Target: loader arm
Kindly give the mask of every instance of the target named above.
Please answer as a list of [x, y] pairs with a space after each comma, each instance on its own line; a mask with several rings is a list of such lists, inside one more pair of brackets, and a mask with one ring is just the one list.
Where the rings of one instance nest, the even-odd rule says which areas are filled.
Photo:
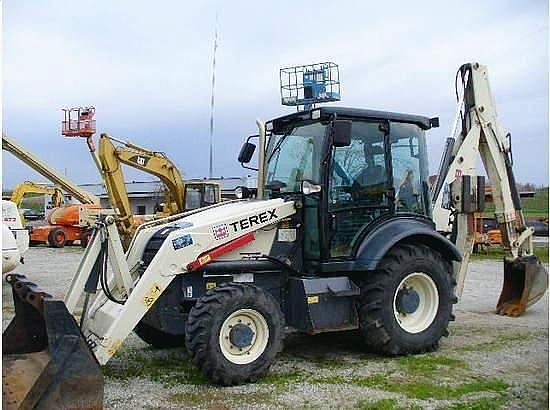
[[14, 140], [3, 133], [2, 140], [2, 149], [9, 152], [36, 171], [69, 194], [84, 204], [99, 204], [100, 202], [97, 196], [81, 188], [73, 182], [40, 159]]
[[[65, 298], [66, 305], [70, 313], [76, 313], [78, 300], [85, 300], [81, 320], [81, 330], [99, 363], [104, 364], [115, 354], [127, 336], [177, 275], [182, 275], [195, 270], [223, 255], [228, 255], [250, 244], [260, 254], [267, 254], [275, 237], [275, 229], [268, 229], [295, 212], [294, 203], [275, 199], [269, 201], [244, 203], [239, 201], [208, 207], [177, 220], [175, 225], [180, 227], [169, 234], [153, 260], [143, 272], [139, 270], [144, 245], [154, 232], [172, 224], [173, 217], [151, 222], [145, 227], [139, 229], [125, 257], [117, 231], [112, 223], [114, 219], [105, 219], [102, 227], [95, 235], [84, 256]], [[109, 260], [112, 269], [99, 288], [97, 278], [93, 284], [93, 277], [98, 274], [94, 267], [99, 259], [104, 261]], [[244, 220], [254, 220], [251, 224], [239, 224]]]
[[502, 237], [502, 246], [505, 252], [505, 279], [501, 296], [497, 305], [497, 312], [517, 317], [530, 305], [536, 302], [547, 291], [548, 273], [533, 254], [532, 229], [526, 227], [512, 167], [510, 138], [504, 134], [498, 119], [494, 98], [489, 85], [487, 68], [477, 63], [462, 65], [457, 74], [458, 101], [457, 115], [452, 134], [449, 161], [442, 160], [442, 164], [435, 187], [444, 187], [435, 193], [433, 215], [438, 231], [453, 232], [454, 241], [463, 254], [463, 260], [455, 264], [455, 273], [458, 284], [457, 293], [461, 295], [475, 236], [474, 223], [474, 213], [480, 210], [483, 196], [483, 183], [477, 179], [476, 162], [480, 156], [491, 185], [496, 217]]

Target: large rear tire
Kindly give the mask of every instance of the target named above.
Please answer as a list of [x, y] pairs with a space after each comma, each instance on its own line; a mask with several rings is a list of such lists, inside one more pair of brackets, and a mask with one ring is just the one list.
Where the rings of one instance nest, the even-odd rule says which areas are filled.
[[270, 294], [253, 285], [236, 283], [222, 285], [207, 292], [190, 311], [186, 327], [186, 345], [193, 362], [203, 374], [215, 383], [228, 386], [254, 381], [267, 373], [277, 354], [282, 348], [284, 320], [278, 304]]
[[66, 240], [66, 236], [64, 231], [60, 228], [55, 228], [50, 231], [50, 232], [48, 236], [48, 243], [50, 247], [57, 248], [62, 248], [65, 246]]
[[448, 335], [448, 322], [453, 320], [452, 307], [456, 300], [450, 264], [444, 260], [439, 253], [424, 245], [402, 244], [391, 250], [381, 263], [378, 270], [368, 277], [362, 286], [360, 306], [360, 328], [367, 347], [374, 352], [390, 355], [397, 355], [421, 353], [436, 350], [442, 337]]

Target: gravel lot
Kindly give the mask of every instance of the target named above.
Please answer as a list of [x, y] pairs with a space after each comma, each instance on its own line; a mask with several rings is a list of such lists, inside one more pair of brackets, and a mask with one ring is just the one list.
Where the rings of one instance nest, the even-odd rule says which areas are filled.
[[[132, 334], [120, 351], [105, 368], [105, 406], [112, 409], [201, 408], [220, 409], [243, 408], [353, 408], [376, 409], [405, 408], [476, 408], [480, 409], [505, 408], [548, 408], [548, 294], [520, 318], [501, 317], [493, 313], [502, 282], [501, 261], [484, 260], [472, 263], [463, 296], [456, 308], [456, 321], [450, 326], [450, 337], [443, 339], [440, 350], [431, 354], [397, 358], [386, 358], [364, 352], [356, 332], [313, 336], [291, 335], [287, 340], [285, 349], [265, 379], [256, 384], [226, 388], [209, 385], [189, 364], [184, 349], [154, 350]], [[83, 251], [79, 248], [52, 249], [41, 247], [30, 249], [25, 257], [26, 263], [16, 270], [26, 275], [56, 297], [63, 297]], [[4, 283], [2, 288], [3, 304], [3, 329], [14, 314], [10, 288]]]

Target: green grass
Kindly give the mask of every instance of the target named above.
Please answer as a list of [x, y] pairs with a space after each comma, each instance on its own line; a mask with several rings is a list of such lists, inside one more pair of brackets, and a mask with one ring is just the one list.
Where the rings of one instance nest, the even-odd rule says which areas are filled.
[[[493, 246], [488, 249], [487, 253], [481, 253], [472, 255], [472, 260], [496, 259], [502, 259], [505, 255], [504, 250], [500, 247]], [[549, 247], [534, 247], [534, 254], [543, 262], [549, 263]]]
[[435, 373], [439, 371], [451, 371], [451, 369], [468, 369], [467, 363], [462, 360], [447, 357], [432, 355], [418, 355], [414, 356], [403, 356], [395, 359], [398, 365], [408, 374], [422, 375], [430, 377]]
[[490, 398], [486, 397], [470, 401], [463, 402], [455, 404], [445, 408], [445, 410], [496, 410], [501, 409], [504, 404], [506, 403], [507, 399], [503, 394], [499, 396]]
[[[549, 188], [545, 187], [537, 190], [535, 196], [531, 198], [522, 198], [521, 200], [523, 213], [525, 217], [530, 219], [545, 218], [549, 218]], [[484, 215], [493, 217], [495, 209], [493, 203], [486, 203]]]
[[290, 383], [300, 382], [309, 380], [308, 376], [305, 372], [301, 373], [297, 371], [293, 371], [286, 373], [279, 373], [271, 372], [257, 381], [256, 383], [261, 384], [265, 384], [277, 386], [281, 386]]
[[103, 374], [107, 377], [122, 380], [126, 380], [137, 377], [144, 377], [161, 383], [167, 386], [172, 386], [180, 384], [190, 384], [199, 385], [208, 384], [207, 380], [190, 362], [188, 358], [181, 354], [175, 354], [164, 356], [155, 356], [152, 351], [146, 351], [142, 354], [134, 352], [121, 356], [119, 360], [110, 362], [107, 366], [103, 367]]
[[411, 398], [425, 400], [429, 399], [444, 400], [456, 399], [468, 394], [487, 392], [502, 392], [508, 389], [508, 384], [500, 379], [479, 377], [469, 377], [467, 382], [455, 384], [444, 383], [436, 378], [430, 379], [422, 377], [415, 377], [418, 375], [382, 375], [381, 374], [366, 377], [356, 376], [350, 378], [346, 378], [341, 376], [334, 376], [314, 378], [312, 381], [320, 384], [342, 384], [353, 385], [358, 387], [380, 389], [388, 392], [399, 393]]
[[534, 218], [544, 217], [548, 218], [549, 214], [549, 189], [550, 188], [547, 187], [537, 190], [536, 195], [532, 198], [524, 198], [521, 200], [524, 213], [525, 217]]
[[538, 331], [540, 332], [520, 333], [507, 333], [497, 334], [492, 340], [464, 346], [457, 348], [457, 351], [464, 352], [492, 352], [511, 347], [520, 343], [525, 343], [540, 337], [548, 337], [548, 332], [544, 331]]

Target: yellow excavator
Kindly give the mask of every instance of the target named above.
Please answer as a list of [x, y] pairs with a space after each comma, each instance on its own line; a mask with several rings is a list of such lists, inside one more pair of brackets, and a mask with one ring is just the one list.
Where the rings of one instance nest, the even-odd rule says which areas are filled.
[[30, 181], [26, 181], [17, 185], [11, 194], [10, 201], [14, 202], [19, 208], [22, 200], [26, 194], [35, 193], [47, 194], [52, 196], [51, 203], [51, 207], [60, 207], [63, 202], [63, 195], [61, 189], [57, 187], [53, 187], [43, 184]]
[[[158, 177], [163, 183], [165, 187], [164, 198], [161, 208], [153, 217], [162, 217], [176, 214], [221, 202], [220, 184], [212, 181], [185, 182], [177, 166], [163, 153], [144, 148], [129, 142], [122, 141], [107, 134], [101, 134], [97, 154], [97, 159], [111, 203], [118, 215], [117, 224], [123, 243], [130, 240], [139, 224], [144, 221], [133, 214], [125, 183], [121, 165], [127, 165]], [[91, 151], [95, 159], [95, 151]]]

